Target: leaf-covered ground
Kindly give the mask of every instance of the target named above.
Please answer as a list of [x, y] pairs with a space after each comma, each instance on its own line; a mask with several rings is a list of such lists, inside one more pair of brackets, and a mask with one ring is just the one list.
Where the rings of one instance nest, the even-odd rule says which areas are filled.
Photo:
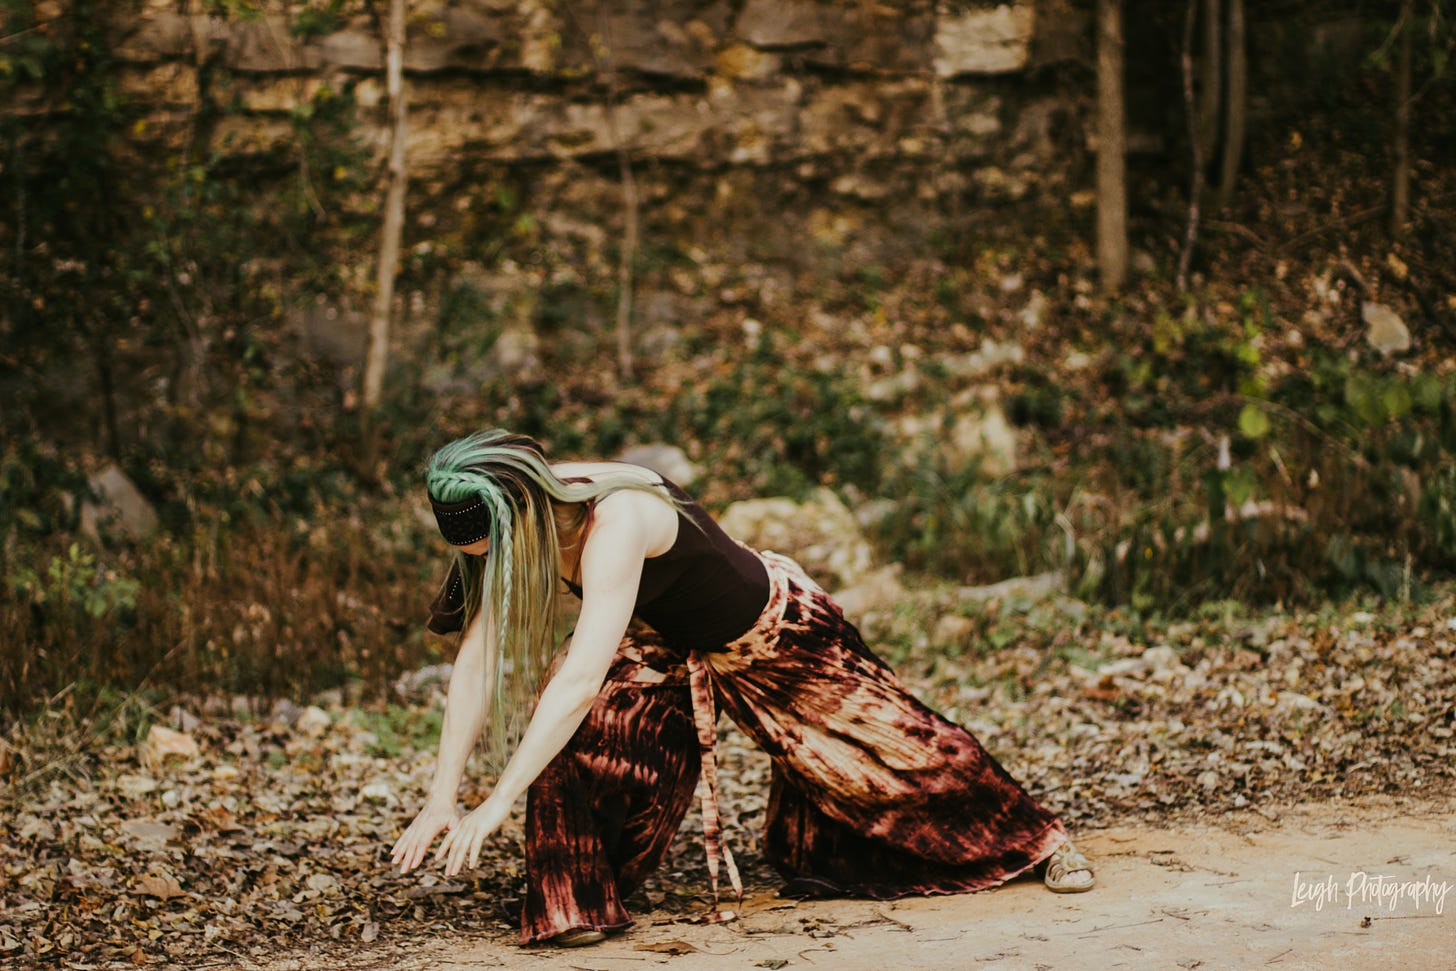
[[[177, 736], [155, 731], [139, 744], [99, 747], [34, 725], [0, 750], [7, 785], [0, 802], [0, 964], [17, 967], [229, 966], [299, 945], [397, 940], [503, 927], [503, 903], [520, 894], [520, 816], [491, 844], [480, 871], [452, 882], [430, 867], [404, 878], [388, 868], [388, 849], [417, 806], [432, 771], [438, 688], [426, 673], [387, 711], [282, 705], [270, 718], [240, 718], [226, 710], [172, 715]], [[962, 590], [918, 589], [884, 610], [866, 612], [864, 626], [926, 700], [970, 727], [1027, 787], [1078, 827], [1190, 820], [1243, 806], [1256, 812], [1327, 797], [1396, 792], [1435, 798], [1456, 788], [1456, 588], [1448, 585], [1411, 604], [1349, 605], [1308, 614], [1219, 612], [1175, 623], [1144, 622], [1063, 599], [988, 600], [960, 633], [978, 648], [958, 654], [931, 648], [928, 634]], [[721, 775], [729, 831], [751, 889], [771, 889], [774, 877], [754, 857], [766, 792], [767, 762], [725, 726]], [[665, 865], [634, 906], [668, 915], [701, 913], [706, 878], [694, 811]]]

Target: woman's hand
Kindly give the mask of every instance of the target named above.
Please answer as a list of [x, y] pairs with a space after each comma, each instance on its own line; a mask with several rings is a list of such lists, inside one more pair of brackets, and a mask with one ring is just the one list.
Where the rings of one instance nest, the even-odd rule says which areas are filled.
[[465, 868], [475, 869], [484, 840], [503, 824], [510, 806], [503, 806], [498, 799], [490, 798], [452, 825], [450, 832], [442, 842], [435, 855], [436, 860], [447, 860], [446, 875], [453, 876]]
[[401, 874], [407, 873], [421, 863], [435, 837], [443, 830], [454, 826], [460, 818], [455, 806], [428, 801], [396, 843], [392, 852], [392, 864], [400, 867]]

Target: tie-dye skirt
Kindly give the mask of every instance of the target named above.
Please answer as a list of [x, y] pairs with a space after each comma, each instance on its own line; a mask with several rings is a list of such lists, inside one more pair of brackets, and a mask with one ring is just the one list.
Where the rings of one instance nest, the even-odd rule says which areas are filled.
[[626, 635], [598, 700], [571, 742], [536, 781], [528, 795], [526, 843], [527, 894], [522, 917], [522, 942], [535, 944], [573, 928], [621, 929], [632, 922], [621, 901], [659, 864], [692, 801], [700, 769], [708, 784], [704, 826], [716, 894], [718, 846], [712, 755], [712, 709], [719, 706], [772, 758], [773, 772], [762, 851], [797, 894], [854, 895], [882, 898], [977, 891], [998, 885], [1044, 860], [1068, 836], [1058, 819], [1029, 796], [969, 733], [916, 700], [883, 661], [872, 653], [832, 599], [787, 557], [764, 553], [771, 583], [770, 599], [754, 628], [725, 647], [686, 658], [645, 628]]

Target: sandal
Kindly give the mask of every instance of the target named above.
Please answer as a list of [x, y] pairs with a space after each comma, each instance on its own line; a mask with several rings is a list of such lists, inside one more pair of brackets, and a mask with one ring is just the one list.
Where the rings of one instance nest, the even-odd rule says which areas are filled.
[[1091, 890], [1095, 883], [1095, 877], [1088, 861], [1068, 840], [1060, 845], [1045, 862], [1044, 882], [1048, 889], [1057, 893], [1078, 893]]
[[604, 932], [591, 928], [578, 928], [563, 932], [548, 939], [547, 943], [557, 947], [577, 947], [590, 945], [598, 943], [606, 938]]

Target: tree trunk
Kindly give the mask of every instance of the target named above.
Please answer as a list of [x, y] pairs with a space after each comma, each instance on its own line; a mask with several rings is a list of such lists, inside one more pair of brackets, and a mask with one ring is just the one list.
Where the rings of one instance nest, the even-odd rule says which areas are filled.
[[381, 403], [388, 358], [391, 314], [404, 219], [406, 189], [408, 177], [406, 161], [407, 110], [403, 73], [406, 0], [391, 0], [386, 31], [387, 88], [391, 123], [385, 211], [378, 256], [376, 289], [370, 323], [362, 393], [363, 416], [367, 425], [370, 414]]
[[[1185, 109], [1189, 131], [1191, 154], [1191, 172], [1187, 225], [1176, 277], [1176, 285], [1180, 292], [1186, 291], [1193, 253], [1196, 243], [1199, 229], [1204, 178], [1203, 173], [1205, 136], [1204, 120], [1195, 101], [1193, 47], [1198, 0], [1188, 0], [1181, 58], [1181, 68]], [[1209, 0], [1211, 6], [1216, 4], [1216, 0]]]
[[1409, 217], [1411, 168], [1410, 153], [1410, 129], [1412, 102], [1412, 42], [1414, 7], [1413, 0], [1402, 0], [1397, 29], [1399, 33], [1396, 69], [1395, 127], [1393, 141], [1393, 160], [1390, 223], [1390, 235], [1397, 239], [1403, 236]]
[[1126, 163], [1126, 126], [1123, 77], [1124, 67], [1124, 41], [1121, 0], [1097, 0], [1097, 97], [1098, 105], [1097, 138], [1097, 257], [1103, 287], [1111, 292], [1120, 289], [1126, 280], [1128, 260]]
[[1214, 146], [1218, 136], [1219, 116], [1222, 100], [1223, 61], [1222, 50], [1222, 11], [1221, 0], [1203, 0], [1203, 52], [1200, 70], [1198, 114], [1196, 132], [1199, 143], [1206, 151]]
[[1218, 197], [1218, 208], [1226, 208], [1232, 200], [1242, 159], [1245, 138], [1247, 91], [1247, 45], [1244, 0], [1229, 0], [1227, 42], [1227, 94], [1223, 146]]
[[[620, 378], [626, 382], [633, 377], [634, 365], [631, 336], [634, 296], [635, 266], [639, 244], [639, 219], [640, 205], [629, 154], [616, 131], [615, 123], [613, 129], [618, 145], [618, 158], [624, 198], [624, 236], [621, 246], [618, 277], [617, 336], [618, 368]], [[615, 104], [612, 109], [615, 115]]]

